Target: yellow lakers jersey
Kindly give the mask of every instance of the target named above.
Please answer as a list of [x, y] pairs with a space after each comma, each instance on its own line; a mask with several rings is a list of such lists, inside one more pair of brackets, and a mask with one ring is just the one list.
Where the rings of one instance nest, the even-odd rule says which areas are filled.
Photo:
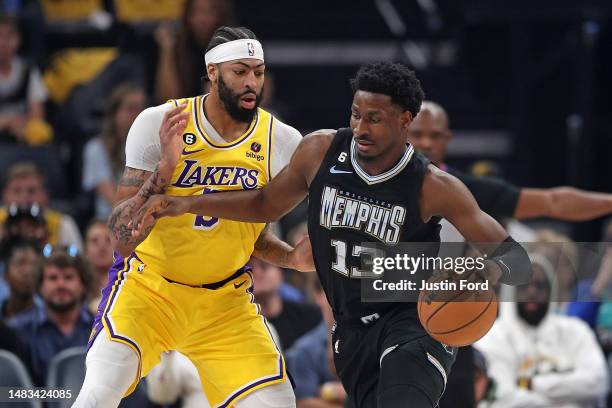
[[[248, 262], [256, 241], [265, 224], [257, 223], [247, 223], [190, 214], [159, 219], [148, 237], [136, 248], [136, 254], [146, 267], [171, 280], [190, 285], [196, 285], [217, 282], [230, 276]], [[274, 116], [260, 108], [248, 129], [241, 137], [229, 143], [219, 144], [206, 134], [199, 115], [203, 110], [204, 95], [179, 101], [171, 101], [175, 104], [187, 103], [186, 108], [191, 114], [183, 135], [184, 146], [181, 159], [174, 170], [171, 183], [165, 194], [180, 196], [211, 194], [220, 191], [256, 189], [262, 187], [270, 180], [271, 150], [274, 134]]]

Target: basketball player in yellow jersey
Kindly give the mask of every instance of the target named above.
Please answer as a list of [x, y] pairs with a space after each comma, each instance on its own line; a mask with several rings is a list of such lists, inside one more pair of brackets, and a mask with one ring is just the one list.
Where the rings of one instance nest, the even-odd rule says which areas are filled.
[[249, 29], [222, 27], [215, 33], [206, 53], [207, 74], [211, 82], [211, 94], [177, 100], [142, 111], [130, 130], [126, 144], [126, 169], [117, 194], [117, 204], [108, 221], [116, 239], [116, 261], [109, 273], [109, 284], [105, 287], [89, 346], [86, 377], [74, 407], [115, 407], [159, 361], [161, 353], [174, 349], [188, 357], [198, 369], [203, 389], [212, 407], [295, 407], [295, 399], [286, 371], [284, 359], [273, 340], [251, 292], [253, 281], [247, 262], [252, 253], [275, 264], [301, 270], [313, 269], [309, 241], [305, 240], [294, 249], [264, 230], [265, 224], [245, 223], [191, 215], [163, 219], [137, 239], [132, 237], [130, 222], [134, 213], [151, 195], [162, 192], [177, 196], [213, 194], [217, 191], [262, 188], [287, 164], [301, 137], [297, 131], [258, 107], [264, 81], [264, 57], [261, 45]]

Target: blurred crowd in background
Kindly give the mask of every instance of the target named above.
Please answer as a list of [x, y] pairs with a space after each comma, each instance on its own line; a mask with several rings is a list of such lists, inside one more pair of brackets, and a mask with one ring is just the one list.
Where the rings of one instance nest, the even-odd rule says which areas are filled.
[[[562, 110], [521, 81], [534, 73], [517, 61], [554, 40], [546, 37], [531, 45], [529, 35], [541, 32], [528, 22], [541, 14], [499, 23], [482, 1], [460, 2], [472, 12], [461, 14], [457, 5], [424, 1], [390, 10], [386, 1], [324, 3], [296, 1], [290, 14], [282, 1], [258, 2], [213, 0], [3, 0], [0, 13], [0, 171], [2, 175], [0, 221], [0, 347], [19, 357], [34, 385], [51, 386], [53, 360], [64, 350], [85, 346], [114, 255], [105, 221], [111, 210], [116, 186], [125, 165], [124, 143], [131, 124], [142, 110], [170, 99], [205, 94], [204, 50], [214, 30], [222, 25], [244, 25], [254, 30], [264, 45], [268, 69], [262, 106], [301, 131], [348, 126], [350, 93], [348, 80], [360, 63], [376, 58], [399, 59], [415, 68], [429, 98], [445, 104], [459, 131], [449, 149], [448, 161], [477, 176], [496, 176], [535, 186], [565, 184], [611, 192], [610, 135], [600, 132], [606, 122], [599, 115], [611, 106], [598, 104], [596, 80], [609, 62], [597, 58], [599, 48], [588, 48], [589, 41], [606, 43], [605, 18], [595, 5], [579, 16], [569, 40], [586, 67], [581, 71], [572, 68], [578, 85], [565, 82], [556, 69], [568, 68], [567, 55], [549, 53], [548, 70], [566, 103]], [[510, 318], [497, 322], [490, 334], [461, 358], [469, 359], [454, 374], [460, 387], [449, 387], [440, 407], [604, 407], [608, 392], [608, 357], [612, 352], [612, 297], [607, 283], [612, 275], [612, 257], [603, 245], [599, 251], [587, 252], [573, 240], [612, 242], [612, 227], [601, 220], [579, 225], [539, 220], [524, 225], [512, 220], [516, 241], [537, 243], [532, 249], [536, 280], [515, 294], [527, 307], [504, 306]], [[328, 334], [334, 319], [314, 274], [298, 274], [252, 258], [256, 298], [276, 333], [295, 383], [299, 407], [342, 407], [346, 396], [334, 372]], [[148, 393], [152, 404], [198, 406], [202, 391], [188, 363], [171, 353], [151, 375]], [[292, 245], [306, 234], [304, 202], [275, 226], [277, 233]], [[561, 32], [559, 16], [551, 33]], [[553, 87], [543, 79], [543, 94]], [[170, 386], [165, 371], [176, 381]], [[502, 82], [491, 91], [487, 85]], [[605, 90], [608, 78], [599, 82]], [[414, 43], [409, 37], [418, 30]]]

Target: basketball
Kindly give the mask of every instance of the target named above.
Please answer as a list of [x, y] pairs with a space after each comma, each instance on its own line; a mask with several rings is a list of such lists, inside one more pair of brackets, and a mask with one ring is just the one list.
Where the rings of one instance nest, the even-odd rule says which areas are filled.
[[475, 342], [485, 335], [491, 328], [497, 316], [498, 303], [495, 292], [491, 286], [485, 290], [470, 288], [459, 288], [459, 279], [450, 279], [434, 276], [427, 281], [426, 287], [439, 287], [443, 289], [425, 290], [421, 291], [418, 302], [418, 313], [421, 324], [432, 337], [444, 344], [457, 347], [466, 346]]

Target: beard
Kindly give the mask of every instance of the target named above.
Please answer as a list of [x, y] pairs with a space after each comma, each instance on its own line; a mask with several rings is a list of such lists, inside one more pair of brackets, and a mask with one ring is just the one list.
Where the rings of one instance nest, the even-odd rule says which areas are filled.
[[549, 303], [536, 303], [537, 307], [533, 310], [527, 310], [525, 303], [519, 302], [517, 305], [517, 310], [519, 315], [525, 322], [531, 326], [537, 326], [543, 320], [547, 313], [549, 307]]
[[[218, 87], [219, 97], [228, 113], [235, 121], [243, 123], [251, 123], [261, 102], [263, 90], [258, 94], [252, 90], [248, 90], [240, 94], [233, 92], [227, 85], [223, 79], [223, 77], [219, 72], [218, 83]], [[255, 94], [256, 101], [254, 109], [245, 109], [240, 106], [240, 98], [247, 94]]]
[[73, 309], [78, 303], [78, 299], [75, 297], [70, 300], [62, 303], [55, 302], [51, 300], [50, 299], [46, 301], [46, 306], [50, 309], [56, 312], [60, 313], [69, 311]]

